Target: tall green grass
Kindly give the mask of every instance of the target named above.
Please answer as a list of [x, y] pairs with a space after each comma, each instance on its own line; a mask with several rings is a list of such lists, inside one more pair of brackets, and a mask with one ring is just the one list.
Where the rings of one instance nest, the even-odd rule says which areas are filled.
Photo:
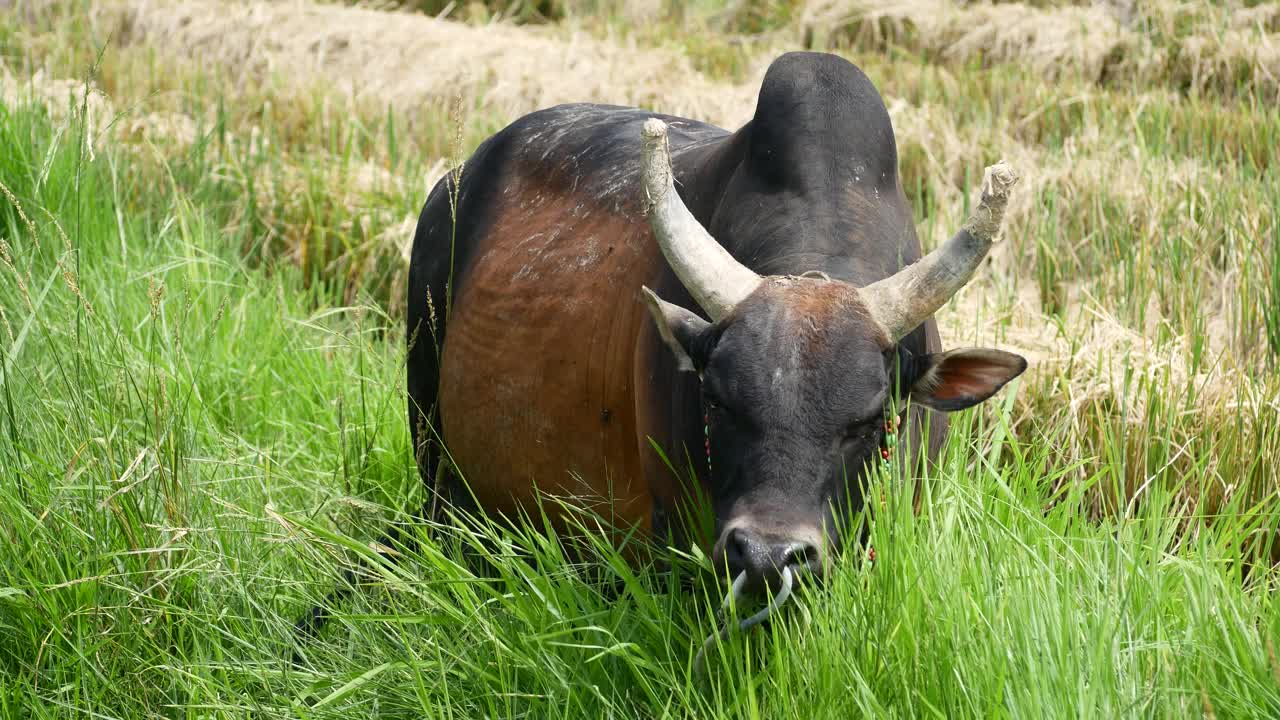
[[[1227, 522], [1188, 524], [1208, 509], [1185, 501], [1194, 471], [1151, 486], [1141, 501], [1091, 522], [1086, 509], [1090, 488], [1115, 478], [1094, 472], [1067, 484], [1058, 448], [1071, 427], [1021, 438], [1011, 428], [1015, 388], [987, 410], [959, 415], [939, 469], [927, 480], [920, 514], [895, 491], [871, 528], [876, 564], [845, 558], [820, 592], [805, 592], [771, 627], [731, 637], [711, 652], [705, 677], [692, 672], [693, 654], [713, 625], [718, 593], [698, 555], [677, 547], [670, 572], [630, 566], [594, 532], [571, 553], [535, 519], [521, 529], [407, 526], [416, 541], [391, 562], [370, 543], [422, 497], [405, 430], [401, 328], [372, 302], [341, 305], [301, 265], [246, 261], [243, 244], [256, 234], [243, 185], [216, 182], [215, 125], [186, 153], [160, 162], [127, 147], [103, 147], [90, 159], [77, 122], [57, 123], [33, 105], [0, 106], [0, 177], [14, 196], [1, 202], [0, 359], [0, 715], [11, 717], [901, 717], [1273, 717], [1280, 714], [1280, 605], [1274, 598], [1275, 570], [1247, 563], [1249, 538], [1276, 532], [1279, 521], [1235, 496], [1211, 508]], [[356, 569], [356, 588], [318, 639], [296, 646], [291, 622], [330, 591], [344, 568]], [[1123, 458], [1129, 451], [1124, 435], [1101, 435], [1102, 448]], [[486, 563], [461, 562], [460, 545], [486, 557]]]
[[[135, 157], [102, 151], [90, 162], [78, 126], [55, 127], [38, 109], [0, 108], [0, 176], [14, 197], [0, 208], [0, 236], [6, 243], [0, 306], [4, 311], [0, 463], [5, 469], [0, 498], [4, 542], [0, 608], [0, 663], [19, 706], [32, 702], [124, 714], [194, 701], [183, 667], [253, 645], [269, 655], [283, 628], [281, 616], [297, 607], [298, 586], [311, 566], [298, 562], [273, 512], [322, 512], [349, 528], [379, 525], [378, 514], [347, 498], [412, 497], [419, 483], [407, 463], [402, 403], [387, 392], [400, 383], [399, 348], [385, 332], [385, 319], [371, 306], [326, 307], [297, 270], [273, 273], [248, 267], [222, 223], [172, 186], [135, 173]], [[175, 166], [173, 177], [211, 169]]]

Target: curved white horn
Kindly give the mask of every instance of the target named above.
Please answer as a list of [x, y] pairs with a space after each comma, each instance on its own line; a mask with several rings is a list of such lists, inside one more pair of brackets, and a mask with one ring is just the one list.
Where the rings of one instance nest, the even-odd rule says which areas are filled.
[[893, 275], [863, 288], [862, 297], [872, 315], [885, 330], [892, 341], [896, 342], [920, 325], [968, 282], [987, 253], [1001, 226], [1011, 188], [1018, 180], [1018, 176], [1011, 166], [1002, 161], [985, 169], [980, 202], [959, 232], [943, 245], [916, 262]]
[[672, 269], [701, 308], [715, 321], [725, 316], [761, 283], [761, 277], [738, 262], [707, 232], [686, 207], [674, 187], [666, 124], [657, 118], [649, 118], [642, 127], [641, 179], [647, 216], [662, 251]]

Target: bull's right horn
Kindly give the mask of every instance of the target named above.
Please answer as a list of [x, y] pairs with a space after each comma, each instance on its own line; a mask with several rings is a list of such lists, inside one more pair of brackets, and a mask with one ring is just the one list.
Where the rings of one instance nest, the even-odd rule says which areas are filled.
[[1018, 174], [1006, 163], [1002, 161], [985, 169], [980, 202], [960, 231], [947, 242], [915, 263], [884, 279], [862, 288], [863, 301], [893, 342], [900, 340], [926, 320], [968, 282], [987, 253], [995, 235], [1000, 229], [1011, 188], [1018, 181]]
[[662, 251], [672, 269], [700, 307], [715, 321], [723, 317], [760, 285], [761, 277], [734, 259], [703, 227], [687, 208], [674, 187], [666, 124], [657, 118], [649, 118], [642, 127], [641, 180], [648, 219]]

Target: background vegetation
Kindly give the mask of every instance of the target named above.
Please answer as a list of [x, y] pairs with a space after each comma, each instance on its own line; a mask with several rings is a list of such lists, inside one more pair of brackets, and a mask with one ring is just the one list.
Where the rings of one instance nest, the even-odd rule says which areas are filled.
[[[377, 5], [19, 0], [0, 9], [0, 716], [18, 717], [425, 716], [439, 717], [1280, 716], [1280, 607], [1274, 599], [1280, 444], [1280, 185], [1274, 180], [1280, 125], [1280, 4], [894, 2], [892, 9], [841, 0], [674, 4], [625, 0]], [[472, 527], [405, 549], [394, 566], [380, 561], [370, 541], [421, 499], [403, 418], [402, 301], [407, 242], [428, 188], [483, 138], [530, 109], [575, 99], [637, 104], [734, 126], [749, 118], [761, 73], [778, 51], [802, 47], [833, 50], [857, 62], [880, 87], [895, 121], [904, 180], [927, 246], [954, 231], [982, 166], [1004, 156], [1027, 172], [998, 249], [978, 280], [939, 315], [946, 343], [997, 345], [1027, 354], [1034, 367], [1001, 401], [962, 415], [918, 517], [894, 493], [873, 531], [878, 563], [843, 562], [824, 593], [803, 596], [784, 620], [714, 651], [705, 678], [690, 669], [720, 592], [699, 579], [700, 557], [680, 547], [674, 574], [632, 569], [598, 543], [576, 562], [543, 534]], [[358, 569], [358, 588], [329, 629], [290, 665], [292, 619], [331, 589], [343, 568]], [[473, 545], [492, 556], [482, 572], [459, 564], [450, 545]]]

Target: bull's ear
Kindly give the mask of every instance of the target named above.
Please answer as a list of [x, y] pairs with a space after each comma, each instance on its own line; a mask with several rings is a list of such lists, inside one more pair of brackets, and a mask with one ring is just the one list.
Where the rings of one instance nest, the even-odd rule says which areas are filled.
[[923, 369], [912, 384], [911, 395], [913, 401], [937, 410], [948, 412], [968, 408], [989, 398], [1007, 383], [1021, 374], [1027, 368], [1027, 361], [1021, 356], [1003, 351], [986, 349], [959, 349], [924, 357]]
[[697, 340], [710, 326], [708, 322], [689, 310], [664, 301], [646, 287], [642, 287], [642, 293], [662, 339], [675, 355], [680, 369], [691, 372], [700, 363], [694, 354], [698, 345]]

